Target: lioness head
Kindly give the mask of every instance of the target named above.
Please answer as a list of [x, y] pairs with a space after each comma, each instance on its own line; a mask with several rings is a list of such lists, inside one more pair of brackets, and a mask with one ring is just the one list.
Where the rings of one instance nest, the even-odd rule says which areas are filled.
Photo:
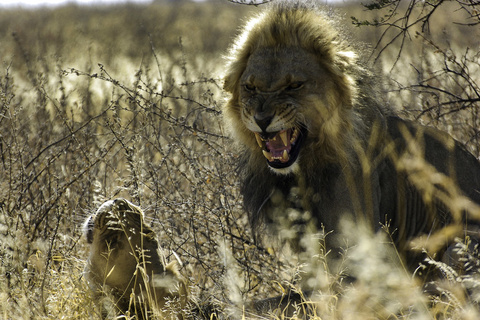
[[132, 304], [131, 298], [133, 293], [136, 301], [147, 305], [148, 309], [153, 308], [162, 309], [167, 301], [178, 302], [178, 312], [185, 305], [186, 292], [183, 280], [177, 270], [176, 261], [166, 265], [157, 252], [158, 246], [155, 234], [152, 229], [145, 224], [142, 210], [127, 200], [120, 198], [103, 203], [98, 210], [85, 221], [84, 226], [85, 237], [90, 246], [90, 250], [86, 270], [86, 277], [93, 289], [98, 292], [104, 292], [104, 285], [114, 289], [113, 294], [118, 300], [117, 307], [122, 311], [127, 311]]
[[123, 291], [127, 290], [131, 283], [130, 279], [134, 274], [138, 264], [140, 251], [156, 252], [158, 246], [152, 230], [143, 223], [143, 214], [139, 207], [124, 199], [115, 199], [103, 203], [94, 215], [90, 216], [84, 224], [84, 230], [87, 242], [91, 244], [89, 263], [96, 276], [101, 277], [100, 283], [106, 283], [113, 287]]
[[325, 161], [338, 158], [347, 137], [346, 133], [352, 131], [353, 111], [356, 95], [356, 86], [352, 77], [355, 55], [337, 41], [337, 34], [319, 13], [308, 7], [301, 8], [284, 6], [278, 6], [264, 12], [249, 23], [232, 48], [224, 85], [225, 90], [231, 93], [231, 97], [225, 107], [225, 117], [233, 131], [234, 138], [248, 147], [255, 156], [263, 157], [269, 167], [278, 173], [290, 173], [302, 160], [302, 154], [312, 154], [306, 149], [316, 150]]

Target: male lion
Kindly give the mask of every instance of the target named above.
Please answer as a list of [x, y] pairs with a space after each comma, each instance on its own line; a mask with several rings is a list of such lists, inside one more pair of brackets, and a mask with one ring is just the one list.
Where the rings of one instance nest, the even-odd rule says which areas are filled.
[[[295, 231], [294, 240], [298, 240], [309, 222], [313, 221], [316, 229], [324, 228], [326, 233], [337, 229], [341, 217], [347, 214], [357, 219], [365, 218], [375, 230], [387, 226], [398, 249], [412, 266], [417, 262], [415, 255], [408, 251], [412, 238], [429, 233], [451, 224], [457, 227], [444, 242], [449, 245], [455, 236], [466, 234], [468, 228], [463, 228], [466, 212], [477, 213], [480, 200], [480, 165], [476, 158], [446, 134], [396, 117], [385, 105], [375, 88], [374, 76], [362, 65], [328, 20], [317, 9], [304, 4], [284, 1], [271, 6], [249, 22], [231, 48], [223, 89], [232, 94], [224, 107], [224, 116], [228, 127], [232, 128], [233, 136], [244, 148], [239, 167], [244, 205], [249, 214], [251, 225], [256, 229], [265, 224], [277, 226], [287, 221], [289, 231]], [[457, 183], [462, 194], [474, 201], [466, 200], [455, 192]], [[478, 229], [469, 228], [470, 235], [478, 238]], [[430, 172], [433, 167], [436, 171], [422, 178], [422, 173]], [[292, 241], [298, 246], [300, 241]]]
[[181, 319], [182, 310], [186, 302], [186, 288], [184, 282], [178, 272], [176, 262], [165, 265], [158, 252], [158, 244], [155, 238], [155, 233], [144, 223], [142, 210], [125, 199], [120, 198], [103, 203], [94, 215], [89, 217], [84, 224], [84, 234], [90, 246], [90, 252], [87, 263], [85, 275], [90, 285], [97, 295], [104, 293], [107, 287], [111, 288], [116, 307], [123, 313], [135, 314], [140, 318], [148, 318], [151, 314], [158, 315], [162, 318]]

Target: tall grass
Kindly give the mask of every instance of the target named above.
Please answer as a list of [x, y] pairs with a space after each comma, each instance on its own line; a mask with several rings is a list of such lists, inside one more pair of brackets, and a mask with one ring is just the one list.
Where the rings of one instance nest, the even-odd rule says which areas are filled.
[[[421, 292], [422, 288], [411, 276], [386, 257], [392, 254], [392, 248], [379, 249], [378, 244], [386, 241], [345, 224], [353, 244], [343, 264], [360, 279], [357, 286], [344, 285], [343, 274], [329, 272], [321, 245], [323, 238], [310, 237], [312, 252], [299, 257], [286, 250], [254, 243], [243, 211], [235, 173], [237, 155], [222, 126], [220, 106], [223, 102], [221, 75], [223, 63], [221, 58], [242, 18], [257, 8], [234, 5], [225, 1], [199, 4], [187, 3], [180, 5], [159, 3], [151, 6], [89, 7], [69, 6], [52, 10], [5, 10], [0, 13], [0, 53], [2, 66], [0, 74], [0, 315], [6, 319], [88, 319], [100, 317], [82, 274], [87, 253], [80, 231], [82, 221], [105, 200], [122, 196], [142, 206], [164, 249], [177, 252], [185, 264], [181, 271], [187, 277], [193, 298], [201, 311], [220, 310], [217, 316], [248, 317], [254, 308], [244, 310], [241, 303], [283, 294], [290, 288], [297, 289], [310, 277], [316, 295], [293, 308], [299, 314], [305, 309], [314, 310], [323, 318], [340, 319], [397, 318], [404, 319], [457, 318], [474, 319], [478, 314], [467, 299], [461, 300], [465, 285], [454, 279], [448, 283], [443, 299], [436, 300]], [[460, 136], [478, 156], [478, 119], [473, 114], [478, 105], [470, 111], [468, 130]], [[421, 99], [419, 115], [432, 115], [427, 109], [429, 98], [407, 96], [399, 104]], [[435, 77], [441, 75], [433, 66], [422, 70]], [[451, 124], [447, 116], [428, 118]], [[281, 309], [270, 317], [283, 318]]]

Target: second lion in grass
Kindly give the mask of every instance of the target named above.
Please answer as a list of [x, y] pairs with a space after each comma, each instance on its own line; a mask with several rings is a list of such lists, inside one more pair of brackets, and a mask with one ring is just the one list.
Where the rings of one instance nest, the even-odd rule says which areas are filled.
[[[113, 313], [136, 315], [140, 320], [157, 316], [162, 319], [180, 319], [187, 300], [187, 294], [185, 284], [177, 269], [176, 261], [166, 264], [158, 252], [159, 247], [153, 230], [145, 224], [142, 210], [127, 200], [120, 198], [103, 203], [94, 215], [90, 216], [84, 224], [84, 234], [90, 246], [90, 253], [87, 261], [86, 272], [86, 277], [98, 300], [106, 293], [110, 293], [114, 300]], [[101, 306], [103, 315], [109, 311]]]

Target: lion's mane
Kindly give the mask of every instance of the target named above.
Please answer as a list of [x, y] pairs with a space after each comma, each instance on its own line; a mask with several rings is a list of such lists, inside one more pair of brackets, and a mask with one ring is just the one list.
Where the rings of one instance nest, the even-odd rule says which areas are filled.
[[[365, 128], [373, 119], [374, 114], [373, 108], [363, 109], [367, 99], [370, 105], [377, 105], [366, 95], [371, 93], [374, 89], [370, 73], [358, 62], [356, 53], [347, 45], [340, 38], [337, 30], [332, 27], [332, 22], [315, 7], [285, 2], [274, 6], [248, 22], [243, 32], [237, 39], [231, 49], [225, 78], [224, 89], [231, 92], [232, 96], [225, 108], [225, 117], [235, 136], [241, 144], [245, 145], [252, 149], [257, 149], [257, 144], [252, 134], [245, 131], [245, 127], [238, 121], [239, 117], [238, 92], [240, 86], [239, 80], [246, 67], [249, 57], [254, 51], [267, 47], [277, 47], [281, 50], [287, 47], [297, 47], [313, 53], [318, 59], [318, 63], [330, 74], [335, 85], [335, 91], [328, 92], [328, 103], [335, 115], [328, 123], [320, 122], [322, 118], [318, 116], [318, 110], [311, 110], [308, 126], [318, 137], [318, 142], [313, 151], [319, 155], [317, 160], [324, 160], [329, 162], [346, 161], [352, 157], [344, 151], [352, 147], [343, 147], [355, 143], [359, 135], [362, 139], [366, 136]], [[371, 114], [363, 115], [366, 111]]]

